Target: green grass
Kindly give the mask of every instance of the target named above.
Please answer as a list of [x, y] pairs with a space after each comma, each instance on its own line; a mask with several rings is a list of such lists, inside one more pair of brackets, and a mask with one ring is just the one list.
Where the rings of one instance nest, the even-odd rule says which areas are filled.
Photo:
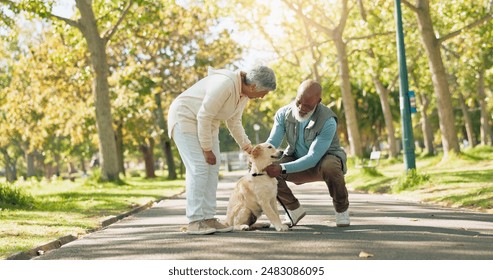
[[441, 155], [437, 156], [426, 156], [416, 155], [416, 171], [406, 171], [402, 158], [393, 160], [381, 159], [380, 164], [375, 171], [368, 172], [368, 170], [350, 167], [346, 177], [349, 188], [358, 191], [370, 193], [398, 193], [422, 201], [453, 207], [469, 208], [475, 210], [493, 213], [493, 147], [478, 146], [472, 149], [463, 150], [460, 155], [450, 155], [447, 159], [443, 159]]
[[12, 205], [4, 203], [0, 209], [0, 260], [20, 251], [26, 251], [40, 245], [70, 234], [80, 236], [100, 228], [102, 221], [112, 216], [126, 212], [136, 207], [161, 198], [176, 195], [184, 190], [184, 180], [166, 181], [163, 176], [150, 180], [134, 177], [129, 177], [118, 183], [97, 183], [97, 180], [85, 180], [79, 179], [74, 182], [66, 181], [43, 181], [39, 182], [35, 180], [16, 183], [12, 188], [22, 190], [22, 194], [32, 199], [26, 206]]

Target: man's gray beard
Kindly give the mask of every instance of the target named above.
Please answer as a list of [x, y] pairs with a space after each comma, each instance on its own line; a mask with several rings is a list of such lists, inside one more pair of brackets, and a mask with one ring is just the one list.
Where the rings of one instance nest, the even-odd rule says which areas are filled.
[[309, 112], [304, 116], [303, 117], [301, 116], [298, 108], [295, 103], [292, 103], [292, 112], [295, 118], [298, 122], [304, 122], [310, 119], [313, 114], [315, 110], [313, 110]]

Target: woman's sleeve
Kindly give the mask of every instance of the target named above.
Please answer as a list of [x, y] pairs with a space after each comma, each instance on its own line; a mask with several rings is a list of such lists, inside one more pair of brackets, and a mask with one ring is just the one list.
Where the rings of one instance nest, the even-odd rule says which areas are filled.
[[212, 139], [213, 121], [220, 110], [231, 96], [233, 92], [234, 84], [228, 79], [223, 81], [215, 81], [207, 84], [206, 93], [200, 109], [199, 110], [197, 115], [198, 135], [201, 147], [204, 151], [208, 151], [212, 150]]
[[242, 115], [245, 108], [248, 102], [248, 98], [245, 97], [240, 103], [238, 112], [231, 117], [231, 118], [226, 121], [226, 124], [232, 136], [238, 144], [242, 150], [246, 145], [252, 144], [245, 132], [244, 128], [242, 124]]

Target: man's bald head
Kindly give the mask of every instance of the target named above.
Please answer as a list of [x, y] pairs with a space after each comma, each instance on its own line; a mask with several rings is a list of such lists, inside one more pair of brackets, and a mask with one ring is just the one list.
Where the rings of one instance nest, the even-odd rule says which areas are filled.
[[322, 89], [321, 85], [317, 82], [309, 79], [302, 82], [298, 89], [298, 93], [295, 102], [295, 106], [296, 110], [294, 112], [296, 117], [299, 121], [303, 121], [311, 116], [315, 110], [317, 106], [321, 101], [321, 95]]
[[321, 96], [322, 88], [320, 84], [313, 80], [309, 79], [304, 81], [299, 85], [297, 99], [301, 98], [301, 97], [313, 100], [317, 100], [321, 101]]

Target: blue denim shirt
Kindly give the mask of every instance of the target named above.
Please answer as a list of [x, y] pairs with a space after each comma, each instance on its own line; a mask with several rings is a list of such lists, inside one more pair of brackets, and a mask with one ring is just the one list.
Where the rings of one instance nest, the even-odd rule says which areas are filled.
[[[337, 129], [337, 123], [335, 118], [328, 118], [325, 122], [322, 129], [310, 145], [305, 144], [304, 128], [311, 122], [309, 120], [303, 123], [298, 123], [298, 131], [297, 139], [294, 151], [294, 156], [298, 159], [292, 162], [282, 164], [288, 173], [293, 173], [302, 171], [314, 167], [326, 153], [331, 145]], [[289, 106], [285, 106], [278, 111], [275, 116], [274, 124], [267, 142], [279, 148], [286, 134], [286, 127], [285, 122], [286, 116]]]

